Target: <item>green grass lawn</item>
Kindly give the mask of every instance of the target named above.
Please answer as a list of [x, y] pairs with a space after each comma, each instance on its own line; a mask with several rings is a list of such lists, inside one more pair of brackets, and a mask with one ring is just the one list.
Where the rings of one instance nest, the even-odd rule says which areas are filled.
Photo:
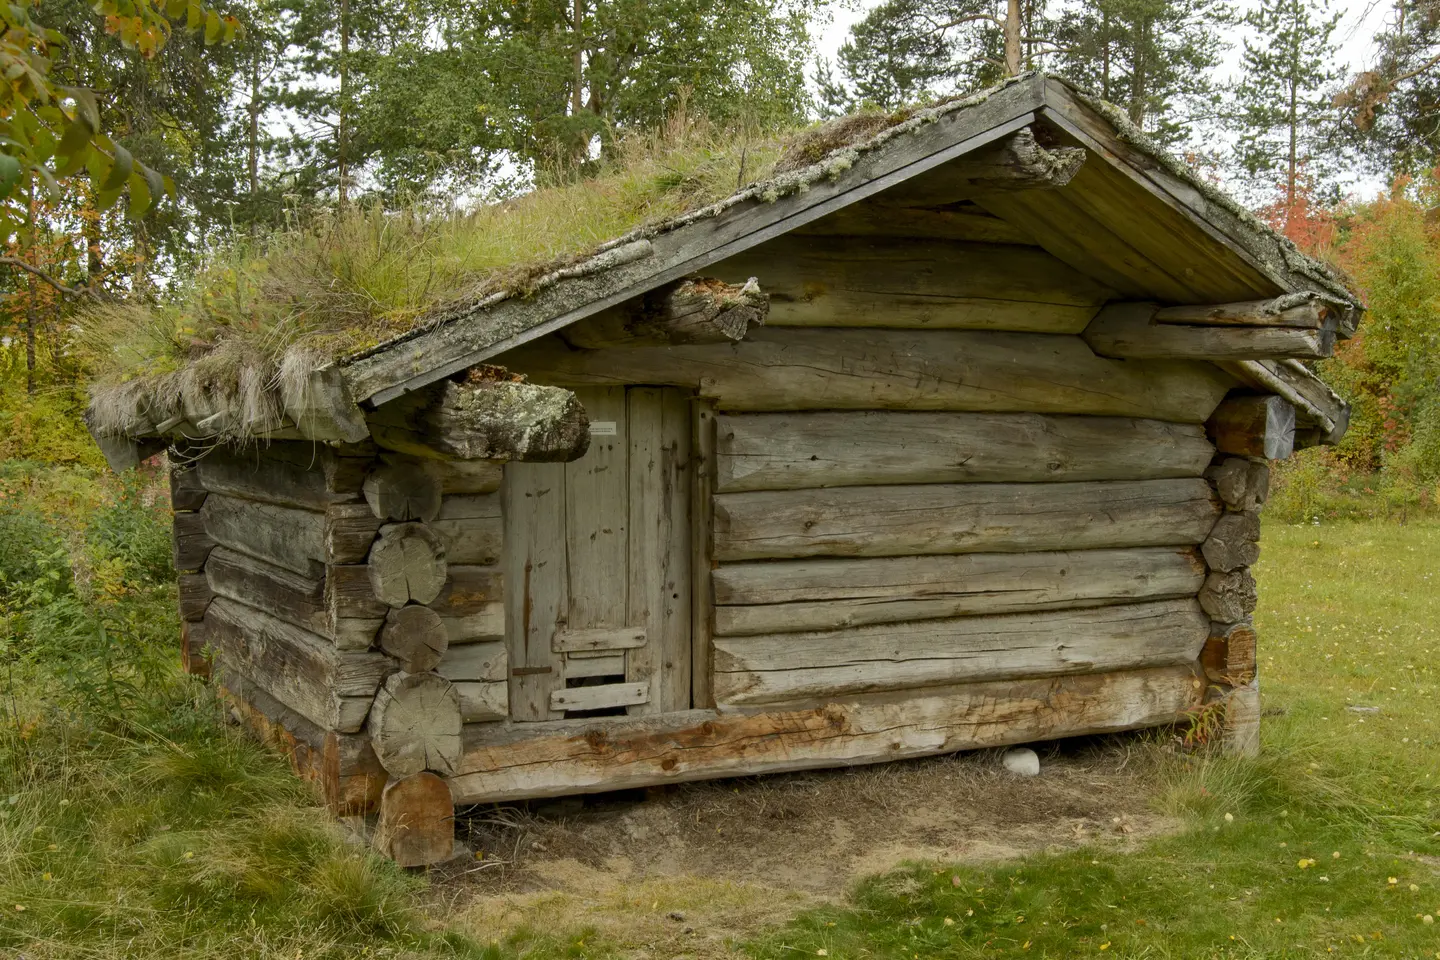
[[766, 958], [1069, 956], [1094, 952], [1127, 957], [1440, 957], [1440, 755], [1436, 711], [1440, 672], [1433, 653], [1440, 648], [1440, 524], [1267, 527], [1264, 555], [1257, 573], [1263, 593], [1257, 620], [1265, 711], [1261, 759], [1155, 758], [1161, 805], [1185, 817], [1187, 830], [1127, 855], [1088, 849], [983, 869], [920, 865], [865, 882], [844, 908], [819, 910], [757, 941], [752, 952]]
[[[1259, 578], [1264, 754], [1255, 761], [1175, 755], [1157, 747], [1136, 751], [1152, 762], [1158, 805], [1186, 826], [1131, 853], [1097, 847], [985, 867], [918, 864], [864, 882], [844, 904], [811, 911], [741, 947], [758, 958], [1071, 956], [1090, 953], [1129, 957], [1440, 957], [1440, 745], [1437, 741], [1435, 649], [1440, 649], [1440, 523], [1269, 527]], [[188, 679], [172, 680], [159, 690], [114, 690], [126, 709], [62, 707], [27, 696], [28, 679], [12, 677], [0, 714], [0, 957], [291, 957], [605, 957], [629, 954], [582, 931], [451, 931], [452, 913], [418, 876], [407, 876], [347, 843], [276, 760], [222, 727], [208, 693]], [[169, 616], [164, 599], [138, 620]]]

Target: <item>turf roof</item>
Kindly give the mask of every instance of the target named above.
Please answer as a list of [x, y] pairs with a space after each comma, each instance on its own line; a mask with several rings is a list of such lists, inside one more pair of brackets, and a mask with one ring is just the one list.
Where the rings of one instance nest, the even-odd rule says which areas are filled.
[[[364, 357], [455, 319], [482, 317], [489, 307], [572, 278], [604, 271], [627, 261], [628, 252], [651, 237], [711, 218], [749, 201], [770, 202], [842, 175], [861, 155], [954, 112], [974, 106], [1028, 75], [980, 92], [892, 113], [866, 112], [795, 132], [751, 133], [717, 130], [701, 123], [625, 142], [596, 178], [536, 190], [521, 197], [463, 214], [431, 217], [410, 211], [355, 210], [221, 251], [172, 301], [161, 305], [116, 304], [96, 310], [89, 324], [109, 361], [98, 377], [92, 413], [99, 429], [125, 433], [121, 422], [140, 396], [171, 399], [197, 387], [237, 413], [232, 431], [278, 419], [279, 392], [317, 366]], [[1122, 137], [1245, 225], [1275, 255], [1267, 258], [1282, 272], [1300, 274], [1350, 300], [1342, 279], [1326, 265], [1308, 257], [1158, 147], [1113, 106], [1082, 96]]]

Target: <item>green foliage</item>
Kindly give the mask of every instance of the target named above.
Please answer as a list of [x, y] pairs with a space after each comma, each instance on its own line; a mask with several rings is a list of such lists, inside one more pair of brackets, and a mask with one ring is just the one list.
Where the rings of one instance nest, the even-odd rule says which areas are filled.
[[1332, 88], [1344, 73], [1336, 62], [1337, 48], [1331, 38], [1341, 14], [1329, 15], [1327, 0], [1267, 0], [1245, 14], [1244, 22], [1253, 33], [1244, 40], [1240, 78], [1234, 89], [1236, 117], [1240, 135], [1236, 148], [1240, 167], [1251, 177], [1280, 175], [1288, 208], [1294, 207], [1301, 170], [1319, 173], [1331, 150], [1337, 117]]

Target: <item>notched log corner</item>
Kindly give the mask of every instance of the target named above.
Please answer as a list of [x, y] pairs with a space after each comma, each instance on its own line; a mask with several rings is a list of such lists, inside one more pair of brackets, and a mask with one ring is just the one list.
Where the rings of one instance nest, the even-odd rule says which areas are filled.
[[444, 382], [384, 405], [369, 415], [369, 426], [376, 443], [385, 449], [436, 459], [567, 462], [583, 456], [589, 445], [589, 417], [571, 390], [511, 381], [488, 380], [477, 383]]

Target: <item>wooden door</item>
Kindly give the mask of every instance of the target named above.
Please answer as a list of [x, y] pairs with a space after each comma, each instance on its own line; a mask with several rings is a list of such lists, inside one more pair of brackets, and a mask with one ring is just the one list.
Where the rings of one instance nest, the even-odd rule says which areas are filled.
[[585, 456], [569, 464], [511, 464], [506, 467], [505, 510], [507, 633], [511, 669], [510, 710], [515, 721], [627, 713], [640, 714], [686, 709], [690, 706], [690, 400], [684, 391], [652, 387], [600, 387], [575, 390], [591, 419], [591, 445]]

